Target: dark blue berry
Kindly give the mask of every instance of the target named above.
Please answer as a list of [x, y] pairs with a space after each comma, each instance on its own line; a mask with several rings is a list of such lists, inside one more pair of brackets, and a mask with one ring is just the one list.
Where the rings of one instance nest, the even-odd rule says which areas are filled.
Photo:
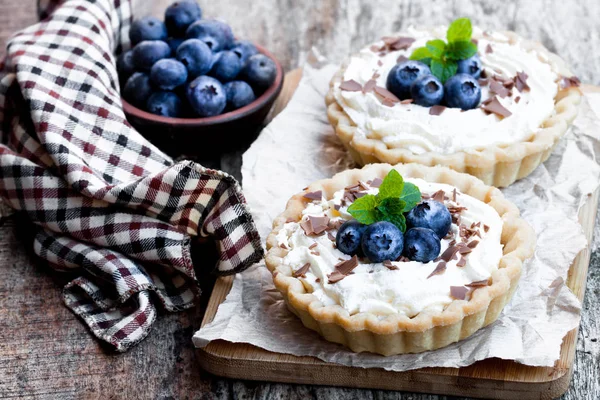
[[209, 74], [223, 83], [225, 83], [234, 80], [239, 74], [242, 68], [242, 61], [235, 53], [226, 50], [215, 54], [215, 60]]
[[182, 101], [174, 92], [160, 91], [152, 94], [148, 99], [146, 107], [149, 112], [154, 114], [169, 117], [180, 117], [182, 110]]
[[441, 103], [444, 95], [444, 91], [442, 83], [434, 75], [425, 75], [416, 79], [411, 86], [411, 96], [414, 101], [414, 103], [425, 107], [430, 107]]
[[253, 90], [246, 82], [242, 81], [232, 81], [224, 85], [226, 93], [227, 101], [227, 110], [235, 110], [245, 106], [251, 103], [255, 100], [255, 96]]
[[155, 62], [170, 56], [171, 50], [169, 46], [166, 42], [158, 40], [150, 40], [148, 41], [142, 41], [135, 46], [132, 51], [133, 52], [132, 57], [136, 69], [144, 71], [150, 71]]
[[185, 65], [188, 71], [188, 75], [192, 78], [208, 73], [212, 67], [213, 61], [213, 55], [211, 51], [205, 43], [197, 39], [187, 39], [178, 48], [176, 54], [177, 59]]
[[186, 39], [184, 38], [169, 38], [167, 41], [168, 44], [171, 49], [171, 52], [172, 56], [175, 56], [178, 48]]
[[129, 33], [130, 42], [133, 46], [143, 41], [158, 40], [167, 40], [167, 30], [165, 24], [157, 18], [150, 16], [133, 21]]
[[389, 72], [386, 83], [386, 88], [401, 100], [410, 98], [410, 87], [417, 78], [427, 75], [431, 75], [431, 71], [427, 65], [418, 61], [409, 60], [394, 66]]
[[336, 237], [336, 246], [338, 250], [348, 255], [362, 254], [361, 247], [361, 242], [362, 236], [367, 226], [355, 220], [350, 220], [343, 223], [338, 230]]
[[202, 12], [200, 6], [193, 0], [178, 0], [170, 5], [165, 11], [165, 24], [169, 33], [174, 36], [179, 36], [184, 35], [189, 25], [202, 18]]
[[471, 57], [467, 59], [458, 61], [458, 68], [457, 73], [463, 73], [468, 74], [472, 76], [476, 79], [480, 78], [482, 70], [482, 66], [481, 61], [479, 55], [476, 54]]
[[445, 98], [445, 102], [448, 107], [459, 108], [466, 110], [476, 108], [479, 104], [481, 97], [481, 89], [477, 79], [468, 74], [462, 73], [455, 75], [446, 81], [444, 86]]
[[443, 204], [437, 201], [429, 199], [422, 202], [409, 211], [406, 216], [406, 220], [408, 228], [417, 227], [428, 228], [434, 231], [440, 239], [446, 236], [450, 228], [452, 221], [451, 215], [446, 206]]
[[119, 78], [120, 82], [124, 83], [135, 71], [135, 67], [133, 61], [133, 54], [131, 50], [130, 50], [121, 54], [117, 59], [116, 65]]
[[386, 221], [382, 221], [371, 224], [367, 227], [362, 235], [361, 246], [363, 253], [371, 262], [376, 263], [382, 262], [386, 260], [394, 261], [401, 255], [403, 248], [404, 241], [403, 234], [394, 224]]
[[250, 57], [256, 54], [258, 54], [258, 50], [254, 44], [247, 40], [239, 40], [234, 42], [230, 50], [237, 54], [240, 58], [244, 65]]
[[187, 98], [190, 105], [197, 115], [201, 117], [208, 117], [218, 115], [222, 113], [226, 106], [226, 95], [225, 90], [219, 81], [209, 76], [200, 76], [193, 80], [188, 86], [186, 92]]
[[163, 59], [155, 63], [152, 68], [150, 73], [150, 77], [155, 86], [162, 90], [172, 90], [179, 86], [184, 84], [187, 80], [187, 71], [184, 65], [179, 61], [172, 59]]
[[186, 38], [195, 38], [205, 42], [208, 47], [215, 53], [229, 48], [234, 41], [234, 37], [231, 28], [226, 23], [216, 20], [199, 20], [189, 26], [186, 32]]
[[277, 68], [275, 62], [268, 57], [262, 54], [255, 54], [249, 58], [241, 73], [242, 78], [251, 85], [256, 94], [261, 93], [268, 89], [273, 83], [277, 74]]
[[140, 72], [135, 72], [126, 82], [123, 88], [123, 96], [126, 101], [139, 108], [144, 108], [147, 100], [153, 91], [150, 79], [147, 74]]
[[441, 248], [440, 240], [433, 230], [426, 228], [411, 228], [404, 234], [404, 255], [412, 261], [418, 261], [423, 263], [427, 263], [437, 258], [440, 252]]

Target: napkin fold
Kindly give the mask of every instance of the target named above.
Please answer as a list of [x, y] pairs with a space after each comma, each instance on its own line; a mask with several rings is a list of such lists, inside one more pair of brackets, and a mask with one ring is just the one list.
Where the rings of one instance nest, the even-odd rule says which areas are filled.
[[113, 345], [117, 351], [125, 351], [146, 336], [156, 318], [158, 304], [170, 312], [192, 307], [199, 290], [190, 251], [191, 242], [195, 236], [210, 236], [216, 241], [220, 255], [217, 274], [232, 274], [243, 270], [260, 259], [263, 253], [260, 239], [240, 187], [234, 178], [223, 172], [205, 168], [191, 161], [175, 162], [135, 131], [126, 120], [121, 105], [114, 53], [128, 43], [127, 34], [132, 17], [130, 0], [68, 0], [63, 2], [42, 1], [39, 13], [44, 20], [19, 32], [10, 40], [0, 74], [0, 196], [9, 206], [24, 213], [36, 226], [34, 252], [58, 271], [76, 271], [82, 275], [65, 286], [63, 293], [65, 304], [86, 323], [97, 337]]

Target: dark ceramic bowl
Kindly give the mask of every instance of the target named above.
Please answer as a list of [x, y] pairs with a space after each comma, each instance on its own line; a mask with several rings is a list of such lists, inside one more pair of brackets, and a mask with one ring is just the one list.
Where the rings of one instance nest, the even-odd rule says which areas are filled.
[[239, 109], [216, 116], [204, 118], [174, 118], [159, 116], [133, 106], [122, 98], [123, 109], [129, 122], [144, 136], [159, 148], [171, 155], [212, 156], [246, 147], [256, 138], [256, 134], [281, 90], [283, 85], [284, 75], [282, 67], [278, 60], [268, 51], [263, 47], [256, 45], [259, 52], [272, 59], [276, 63], [277, 74], [273, 85], [253, 102]]

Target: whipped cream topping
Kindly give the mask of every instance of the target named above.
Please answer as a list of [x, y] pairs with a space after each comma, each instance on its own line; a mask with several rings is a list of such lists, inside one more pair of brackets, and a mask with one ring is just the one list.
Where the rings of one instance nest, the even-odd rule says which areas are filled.
[[[412, 317], [422, 312], [441, 312], [452, 300], [451, 287], [462, 287], [471, 283], [489, 279], [493, 271], [497, 269], [502, 253], [501, 235], [503, 222], [495, 210], [483, 202], [458, 191], [454, 202], [452, 193], [454, 188], [449, 185], [428, 182], [418, 179], [405, 179], [418, 186], [424, 195], [432, 195], [442, 189], [448, 197], [444, 202], [448, 208], [465, 207], [458, 214], [461, 226], [473, 227], [474, 236], [467, 238], [461, 236], [457, 222], [453, 221], [449, 235], [441, 241], [441, 255], [454, 242], [467, 244], [477, 239], [477, 244], [470, 253], [464, 256], [464, 266], [457, 265], [462, 257], [448, 261], [443, 272], [431, 275], [441, 261], [425, 263], [414, 261], [394, 261], [382, 263], [370, 263], [368, 259], [360, 259], [359, 264], [351, 273], [336, 283], [329, 283], [328, 277], [335, 269], [336, 263], [352, 258], [335, 248], [336, 229], [329, 230], [329, 234], [307, 235], [300, 224], [312, 217], [329, 217], [331, 222], [342, 222], [352, 218], [347, 211], [348, 202], [343, 201], [344, 190], [337, 191], [331, 200], [312, 201], [304, 210], [301, 222], [287, 222], [277, 234], [278, 245], [289, 250], [282, 263], [289, 265], [296, 274], [304, 271], [299, 277], [307, 290], [313, 294], [325, 305], [340, 305], [351, 315], [364, 312], [369, 312], [381, 317], [392, 314], [400, 314]], [[376, 194], [379, 189], [371, 187], [366, 193]]]
[[[511, 89], [513, 94], [497, 100], [513, 114], [504, 118], [486, 112], [480, 108], [464, 111], [457, 108], [448, 108], [440, 115], [429, 115], [429, 108], [413, 104], [395, 104], [391, 107], [383, 104], [373, 92], [364, 93], [360, 91], [353, 92], [340, 90], [338, 83], [334, 88], [334, 94], [338, 103], [358, 127], [358, 135], [381, 140], [390, 148], [405, 148], [416, 154], [431, 152], [448, 154], [471, 149], [479, 149], [492, 145], [505, 145], [528, 140], [554, 111], [554, 99], [558, 91], [560, 75], [555, 72], [560, 69], [543, 53], [527, 49], [520, 38], [515, 41], [500, 33], [485, 33], [474, 27], [472, 37], [478, 40], [478, 53], [487, 77], [498, 76], [512, 79], [519, 71], [528, 74], [527, 84], [531, 89], [521, 92], [516, 88]], [[351, 57], [343, 76], [344, 81], [353, 80], [363, 85], [377, 73], [376, 84], [385, 88], [388, 74], [400, 56], [410, 57], [414, 49], [424, 46], [429, 39], [445, 39], [446, 27], [441, 27], [431, 30], [420, 30], [413, 28], [397, 36], [413, 37], [415, 41], [408, 49], [390, 52], [381, 56], [368, 47]], [[488, 86], [483, 84], [481, 102], [491, 97]], [[485, 51], [489, 44], [493, 52]], [[375, 45], [384, 45], [382, 40]]]

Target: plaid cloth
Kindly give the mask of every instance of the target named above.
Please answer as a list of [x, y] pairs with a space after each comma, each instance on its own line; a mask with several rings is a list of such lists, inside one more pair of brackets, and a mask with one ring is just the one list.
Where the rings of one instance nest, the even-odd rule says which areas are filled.
[[190, 253], [192, 236], [213, 236], [220, 252], [218, 274], [231, 274], [242, 270], [260, 259], [263, 253], [259, 237], [239, 186], [235, 179], [223, 172], [208, 169], [189, 161], [175, 163], [147, 141], [127, 123], [121, 107], [114, 53], [126, 40], [131, 17], [131, 3], [125, 0], [68, 0], [57, 6], [56, 2], [42, 1], [45, 20], [18, 33], [10, 40], [0, 79], [0, 196], [11, 207], [26, 214], [38, 229], [34, 241], [34, 252], [58, 270], [80, 271], [80, 276], [64, 288], [64, 301], [71, 310], [83, 319], [97, 337], [112, 344], [119, 351], [125, 351], [148, 334], [157, 314], [156, 299], [168, 312], [191, 308], [199, 291]]

